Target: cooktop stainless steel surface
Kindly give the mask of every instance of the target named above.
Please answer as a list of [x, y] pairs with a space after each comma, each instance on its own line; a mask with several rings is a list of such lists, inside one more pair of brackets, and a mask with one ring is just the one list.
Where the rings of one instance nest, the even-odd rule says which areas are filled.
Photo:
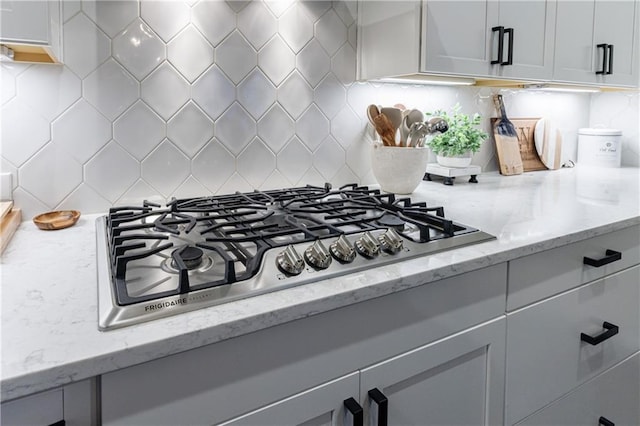
[[99, 328], [103, 330], [121, 327], [333, 277], [349, 274], [368, 268], [389, 264], [496, 238], [476, 229], [445, 219], [443, 207], [434, 207], [354, 184], [333, 191], [329, 185], [318, 187], [311, 186], [187, 199], [175, 199], [163, 206], [146, 202], [138, 206], [112, 208], [108, 215], [97, 220]]

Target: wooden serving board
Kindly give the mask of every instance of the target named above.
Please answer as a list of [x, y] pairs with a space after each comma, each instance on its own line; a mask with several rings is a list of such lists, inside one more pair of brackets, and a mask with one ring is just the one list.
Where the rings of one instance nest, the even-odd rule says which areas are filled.
[[[504, 162], [511, 165], [516, 165], [519, 160], [513, 157], [518, 156], [521, 163], [523, 172], [530, 171], [547, 170], [547, 168], [541, 160], [536, 149], [534, 136], [536, 124], [541, 119], [537, 118], [509, 118], [516, 130], [517, 138], [517, 150], [511, 145], [505, 151], [505, 145], [504, 136], [497, 135], [494, 131], [494, 136], [496, 140], [496, 147], [500, 155], [501, 148], [503, 152], [502, 158], [499, 154], [500, 165]], [[493, 128], [498, 118], [492, 118], [492, 126]]]
[[11, 210], [13, 206], [13, 201], [3, 201], [1, 202], [0, 203], [0, 219], [4, 218]]
[[0, 219], [0, 254], [3, 252], [19, 225], [22, 217], [20, 209], [13, 208], [4, 218]]
[[497, 155], [499, 163], [500, 171], [501, 175], [515, 175], [523, 173], [523, 166], [519, 150], [519, 146], [517, 138], [514, 136], [500, 135], [496, 128], [496, 123], [498, 122], [498, 118], [491, 118], [493, 133], [496, 146]]

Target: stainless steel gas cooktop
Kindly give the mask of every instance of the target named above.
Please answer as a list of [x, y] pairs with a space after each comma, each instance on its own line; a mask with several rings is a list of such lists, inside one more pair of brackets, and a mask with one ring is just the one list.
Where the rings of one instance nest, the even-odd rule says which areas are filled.
[[445, 218], [444, 209], [353, 184], [333, 191], [328, 184], [323, 187], [311, 186], [185, 199], [175, 199], [163, 206], [144, 201], [138, 206], [115, 207], [97, 221], [99, 308], [99, 328], [103, 330], [121, 327], [333, 277], [340, 276], [461, 246], [491, 240], [493, 236]]

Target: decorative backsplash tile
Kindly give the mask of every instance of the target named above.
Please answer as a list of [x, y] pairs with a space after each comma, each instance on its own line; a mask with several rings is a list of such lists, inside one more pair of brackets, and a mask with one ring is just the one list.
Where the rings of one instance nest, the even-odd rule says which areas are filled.
[[[370, 166], [371, 133], [365, 114], [367, 104], [392, 105], [398, 103], [425, 111], [450, 108], [459, 102], [465, 112], [483, 114], [485, 130], [489, 130], [489, 117], [495, 115], [491, 96], [498, 89], [400, 85], [356, 82], [356, 2], [311, 0], [69, 1], [64, 1], [64, 66], [11, 64], [0, 65], [2, 113], [1, 170], [14, 174], [14, 197], [27, 218], [53, 208], [77, 208], [86, 213], [105, 211], [109, 206], [153, 200], [308, 184], [375, 183]], [[514, 117], [552, 117], [564, 138], [563, 159], [575, 159], [578, 128], [591, 125], [617, 127], [623, 130], [623, 164], [639, 166], [638, 93], [558, 94], [502, 90], [509, 114]], [[487, 141], [473, 160], [485, 170], [497, 170], [494, 146]]]

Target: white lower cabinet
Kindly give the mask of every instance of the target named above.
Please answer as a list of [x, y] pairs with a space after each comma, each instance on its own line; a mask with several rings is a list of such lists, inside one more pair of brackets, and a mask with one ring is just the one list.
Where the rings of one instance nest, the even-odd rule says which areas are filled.
[[379, 411], [369, 398], [369, 391], [376, 388], [388, 398], [389, 425], [466, 424], [501, 424], [504, 392], [504, 356], [506, 281], [507, 264], [500, 264], [331, 311], [103, 375], [101, 379], [102, 424], [106, 426], [217, 425], [258, 425], [262, 426], [315, 425], [349, 426], [362, 424], [358, 414], [351, 414], [345, 406], [347, 400], [354, 411], [360, 405], [368, 426]]
[[640, 425], [640, 352], [625, 360], [618, 365], [593, 379], [547, 407], [520, 422], [517, 426], [577, 426], [581, 425], [616, 426], [635, 426]]

